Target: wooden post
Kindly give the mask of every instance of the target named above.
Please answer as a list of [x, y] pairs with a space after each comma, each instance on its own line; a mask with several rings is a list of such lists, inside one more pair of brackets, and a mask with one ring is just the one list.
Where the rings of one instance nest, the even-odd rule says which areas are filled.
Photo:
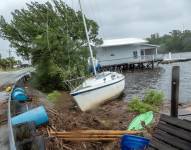
[[171, 116], [173, 117], [177, 117], [178, 115], [178, 105], [179, 101], [178, 103], [179, 99], [179, 81], [180, 71], [180, 67], [178, 66], [173, 66], [172, 71], [172, 75], [171, 90]]
[[152, 69], [154, 69], [154, 59], [152, 62]]
[[155, 57], [153, 54], [152, 59], [152, 69], [154, 69], [154, 65]]

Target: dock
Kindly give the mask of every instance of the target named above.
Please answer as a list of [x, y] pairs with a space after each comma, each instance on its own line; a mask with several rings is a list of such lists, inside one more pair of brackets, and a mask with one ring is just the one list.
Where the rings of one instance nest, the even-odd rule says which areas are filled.
[[151, 150], [161, 150], [163, 149], [176, 150], [180, 149], [185, 150], [190, 150], [191, 146], [191, 122], [186, 120], [182, 120], [177, 118], [172, 117], [162, 114], [160, 118], [160, 120], [156, 128], [152, 138], [151, 141], [150, 145], [148, 149]]
[[[186, 62], [191, 61], [191, 58], [178, 58], [166, 59], [165, 60], [164, 55], [156, 55], [158, 56], [154, 55], [156, 56], [148, 56], [150, 57], [146, 59], [140, 59], [130, 62], [127, 61], [127, 63], [116, 64], [106, 65], [101, 66], [101, 69], [102, 71], [107, 70], [115, 71], [116, 70], [128, 70], [143, 69], [141, 70], [146, 69], [153, 69], [160, 64], [168, 64], [180, 62]], [[110, 61], [117, 61], [115, 60], [107, 60]], [[128, 58], [123, 58], [126, 59]], [[153, 59], [151, 58], [153, 57]], [[121, 60], [120, 58], [119, 60]], [[107, 61], [106, 59], [105, 61]]]
[[160, 62], [162, 64], [167, 64], [179, 62], [184, 62], [191, 61], [191, 58], [176, 58], [174, 59], [167, 59]]
[[[159, 64], [164, 61], [163, 57], [154, 55], [151, 55], [145, 58], [141, 58], [133, 61], [127, 61], [127, 63], [112, 64], [112, 63], [109, 65], [103, 65], [101, 66], [101, 70], [126, 70], [143, 69], [153, 69]], [[121, 58], [120, 60], [121, 62], [121, 59], [129, 59], [127, 58]], [[116, 59], [114, 60], [108, 60], [111, 61], [117, 61]]]

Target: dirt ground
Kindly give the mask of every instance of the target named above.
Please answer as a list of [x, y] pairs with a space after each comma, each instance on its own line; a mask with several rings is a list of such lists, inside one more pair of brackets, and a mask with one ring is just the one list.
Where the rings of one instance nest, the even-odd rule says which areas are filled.
[[70, 142], [59, 139], [53, 138], [48, 137], [47, 128], [56, 131], [67, 131], [83, 129], [96, 129], [127, 130], [128, 125], [136, 115], [136, 113], [128, 112], [127, 103], [119, 99], [114, 100], [106, 103], [94, 110], [89, 111], [85, 112], [80, 111], [76, 104], [70, 95], [66, 92], [61, 92], [61, 97], [53, 103], [47, 100], [46, 95], [38, 91], [28, 87], [28, 91], [33, 95], [33, 100], [35, 104], [39, 105], [43, 104], [46, 108], [49, 118], [49, 122], [47, 127], [42, 127], [38, 130], [40, 134], [44, 134], [47, 140], [46, 142], [46, 146], [48, 150], [60, 150], [64, 149], [69, 150], [115, 150], [120, 149], [120, 141], [112, 142]]
[[6, 100], [7, 98], [7, 94], [1, 90], [5, 89], [2, 87], [0, 87], [0, 149], [3, 150], [7, 150], [9, 149], [8, 142], [8, 133], [7, 118], [7, 106], [8, 108]]

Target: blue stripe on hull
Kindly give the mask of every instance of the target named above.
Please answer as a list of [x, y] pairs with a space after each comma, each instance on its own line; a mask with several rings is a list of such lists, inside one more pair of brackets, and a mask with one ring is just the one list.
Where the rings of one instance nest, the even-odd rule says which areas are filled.
[[124, 80], [125, 78], [122, 79], [116, 82], [106, 85], [92, 89], [85, 91], [74, 93], [70, 95], [74, 96], [84, 93], [88, 92], [99, 89], [112, 85], [120, 82]]

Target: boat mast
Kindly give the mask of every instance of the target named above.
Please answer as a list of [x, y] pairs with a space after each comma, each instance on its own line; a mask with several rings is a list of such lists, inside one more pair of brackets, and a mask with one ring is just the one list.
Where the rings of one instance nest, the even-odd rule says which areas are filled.
[[81, 0], [77, 0], [79, 1], [80, 8], [82, 15], [84, 25], [86, 36], [88, 43], [90, 54], [91, 60], [93, 67], [94, 75], [96, 75], [97, 74], [95, 66], [93, 59], [93, 54], [92, 49], [90, 43], [90, 41], [88, 33], [87, 26], [84, 13], [83, 14], [83, 9], [81, 4]]

